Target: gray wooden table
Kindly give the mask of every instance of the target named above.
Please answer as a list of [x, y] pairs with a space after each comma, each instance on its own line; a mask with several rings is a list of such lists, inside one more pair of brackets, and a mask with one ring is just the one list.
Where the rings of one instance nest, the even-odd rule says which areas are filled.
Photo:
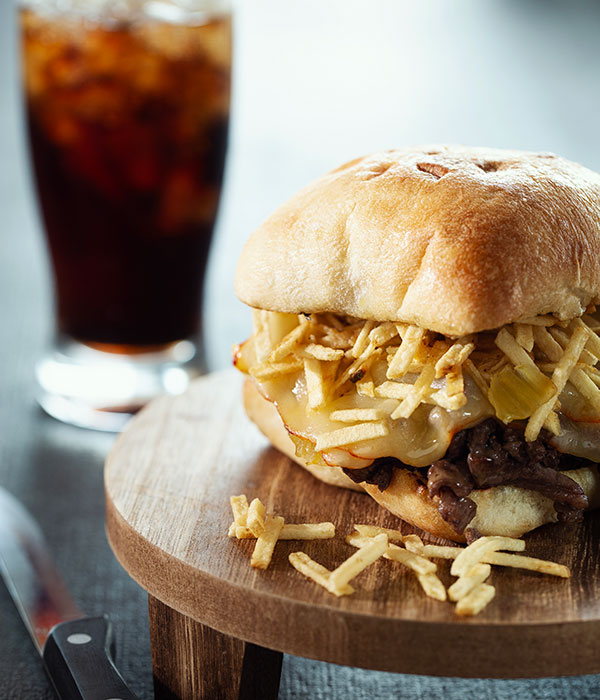
[[[242, 4], [237, 17], [234, 115], [227, 184], [208, 282], [205, 327], [209, 367], [214, 370], [228, 365], [230, 345], [248, 334], [249, 315], [232, 293], [233, 270], [243, 239], [276, 205], [305, 182], [350, 157], [376, 149], [418, 142], [447, 141], [553, 150], [600, 170], [598, 130], [600, 57], [600, 6], [591, 2], [564, 2], [445, 0], [346, 2], [256, 0]], [[33, 365], [51, 332], [51, 293], [44, 249], [27, 180], [17, 83], [16, 44], [12, 2], [0, 1], [0, 484], [19, 496], [41, 522], [58, 565], [82, 608], [89, 614], [107, 613], [115, 623], [119, 665], [135, 692], [144, 700], [152, 697], [145, 593], [119, 568], [106, 543], [103, 521], [102, 465], [114, 436], [64, 426], [43, 415], [34, 403]], [[280, 698], [446, 698], [597, 698], [599, 677], [510, 681], [444, 679], [376, 673], [285, 657]], [[0, 700], [39, 700], [52, 697], [42, 668], [4, 588], [0, 585]]]

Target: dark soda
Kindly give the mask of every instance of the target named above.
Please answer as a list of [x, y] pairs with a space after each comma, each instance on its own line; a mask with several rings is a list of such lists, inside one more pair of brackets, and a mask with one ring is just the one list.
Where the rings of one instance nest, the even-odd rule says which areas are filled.
[[163, 22], [143, 16], [132, 18], [84, 18], [66, 13], [42, 14], [28, 8], [21, 11], [25, 94], [30, 144], [39, 201], [53, 264], [59, 332], [87, 344], [114, 352], [138, 352], [194, 336], [199, 328], [202, 283], [221, 190], [228, 130], [231, 60], [231, 28], [229, 16], [215, 16], [197, 24]]

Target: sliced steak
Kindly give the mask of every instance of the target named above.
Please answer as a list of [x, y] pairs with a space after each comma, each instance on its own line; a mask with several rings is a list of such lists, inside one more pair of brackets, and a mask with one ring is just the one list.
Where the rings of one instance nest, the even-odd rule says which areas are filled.
[[512, 482], [516, 486], [536, 491], [553, 500], [557, 504], [573, 509], [584, 510], [588, 505], [588, 499], [579, 484], [562, 472], [534, 464], [527, 467], [519, 477]]
[[458, 497], [465, 497], [469, 495], [474, 488], [474, 484], [470, 474], [465, 465], [460, 462], [454, 463], [445, 458], [432, 464], [428, 471], [428, 492], [430, 497], [438, 496], [443, 489], [452, 491]]
[[[559, 520], [572, 522], [581, 519], [583, 510], [588, 507], [588, 500], [582, 488], [560, 468], [568, 465], [577, 467], [593, 464], [586, 460], [563, 455], [546, 440], [547, 433], [543, 432], [540, 438], [532, 442], [525, 442], [523, 427], [519, 424], [506, 425], [491, 417], [475, 426], [455, 434], [444, 458], [433, 463], [427, 471], [427, 488], [429, 496], [439, 498], [438, 508], [441, 515], [458, 533], [462, 533], [475, 516], [476, 504], [469, 496], [473, 490], [508, 484], [536, 491], [553, 501]], [[365, 469], [344, 469], [344, 473], [356, 483], [376, 484], [381, 492], [388, 488], [395, 468], [414, 469], [391, 457], [377, 459]]]
[[409, 467], [393, 457], [386, 457], [376, 459], [367, 467], [360, 469], [343, 469], [344, 473], [355, 483], [363, 483], [377, 485], [380, 492], [388, 488], [392, 478], [394, 468], [398, 467], [410, 469]]
[[439, 494], [440, 498], [438, 508], [439, 512], [443, 519], [451, 525], [457, 533], [462, 533], [474, 517], [476, 513], [476, 504], [472, 499], [465, 497], [459, 497], [450, 488], [442, 488]]
[[457, 504], [459, 498], [470, 500], [468, 486], [470, 476], [471, 490], [509, 484], [536, 491], [553, 500], [559, 520], [576, 521], [589, 503], [582, 487], [559, 470], [563, 456], [542, 437], [532, 442], [525, 442], [523, 427], [513, 424], [506, 426], [495, 419], [490, 418], [474, 427], [460, 432], [453, 439], [445, 459], [434, 462], [428, 471], [428, 488], [430, 496], [439, 495], [439, 513], [451, 524], [464, 521], [465, 507]]

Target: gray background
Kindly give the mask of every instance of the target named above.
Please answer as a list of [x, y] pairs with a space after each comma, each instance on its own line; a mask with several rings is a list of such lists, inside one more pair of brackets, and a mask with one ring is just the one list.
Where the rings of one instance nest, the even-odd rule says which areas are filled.
[[[236, 15], [233, 121], [226, 187], [208, 276], [205, 333], [210, 370], [228, 366], [231, 344], [244, 338], [249, 328], [249, 312], [232, 295], [233, 270], [244, 238], [273, 208], [309, 180], [355, 155], [400, 145], [442, 141], [554, 151], [600, 170], [600, 142], [597, 137], [600, 100], [600, 3], [517, 0], [391, 1], [321, 0], [243, 0]], [[121, 570], [108, 549], [103, 532], [102, 463], [114, 437], [61, 425], [41, 414], [35, 405], [32, 367], [51, 331], [51, 293], [45, 254], [28, 181], [19, 101], [16, 33], [12, 0], [0, 0], [0, 483], [21, 497], [41, 522], [61, 570], [87, 614], [109, 613], [116, 625], [120, 667], [141, 698], [152, 697], [144, 594]], [[285, 657], [280, 698], [386, 697], [421, 698], [597, 697], [599, 677], [513, 681], [438, 679], [367, 672]], [[0, 700], [50, 698], [48, 686], [4, 589], [0, 586]]]

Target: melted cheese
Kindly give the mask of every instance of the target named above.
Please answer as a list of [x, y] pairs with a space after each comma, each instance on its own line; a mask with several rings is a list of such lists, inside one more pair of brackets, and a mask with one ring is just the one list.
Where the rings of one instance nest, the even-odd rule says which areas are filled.
[[549, 442], [561, 452], [590, 460], [594, 462], [600, 462], [600, 425], [596, 422], [576, 422], [569, 419], [563, 414], [559, 414], [561, 425], [561, 434], [550, 438]]
[[[409, 419], [388, 420], [389, 434], [384, 436], [323, 452], [323, 459], [327, 464], [352, 468], [365, 467], [378, 457], [392, 456], [409, 465], [423, 467], [444, 456], [455, 432], [481, 421], [492, 413], [491, 407], [474, 384], [467, 378], [466, 392], [468, 399], [464, 407], [454, 411], [447, 411], [439, 407], [425, 404], [420, 405]], [[267, 381], [258, 381], [258, 386], [263, 396], [275, 404], [288, 431], [315, 444], [318, 436], [343, 426], [341, 422], [332, 421], [329, 414], [336, 410], [363, 408], [378, 408], [389, 414], [398, 403], [395, 399], [370, 398], [352, 391], [331, 402], [323, 409], [308, 409], [304, 373], [298, 372]]]
[[[349, 468], [361, 468], [369, 465], [375, 458], [394, 457], [406, 464], [416, 467], [425, 467], [444, 456], [454, 434], [463, 429], [474, 425], [494, 414], [494, 410], [485, 396], [467, 374], [464, 378], [467, 403], [460, 408], [451, 411], [429, 404], [422, 403], [408, 419], [393, 420], [388, 416], [398, 404], [397, 400], [365, 396], [351, 390], [319, 409], [311, 409], [308, 405], [305, 373], [301, 370], [264, 380], [255, 379], [261, 394], [275, 405], [288, 431], [307, 442], [298, 450], [306, 460]], [[560, 395], [562, 410], [560, 414], [561, 434], [549, 440], [559, 451], [600, 462], [600, 423], [590, 421], [592, 414], [584, 399], [570, 383]], [[331, 419], [330, 415], [334, 410], [379, 408], [386, 415], [389, 433], [383, 436], [328, 450], [319, 455], [312, 449], [318, 437], [345, 424]], [[271, 345], [276, 345], [297, 323], [297, 317], [290, 314], [267, 314], [264, 321], [268, 324]], [[234, 362], [238, 368], [246, 373], [258, 361], [252, 339], [236, 349]], [[384, 381], [387, 365], [381, 360], [370, 367], [376, 386]], [[414, 383], [416, 375], [405, 375], [400, 382]], [[433, 382], [435, 389], [445, 386], [445, 378]]]

